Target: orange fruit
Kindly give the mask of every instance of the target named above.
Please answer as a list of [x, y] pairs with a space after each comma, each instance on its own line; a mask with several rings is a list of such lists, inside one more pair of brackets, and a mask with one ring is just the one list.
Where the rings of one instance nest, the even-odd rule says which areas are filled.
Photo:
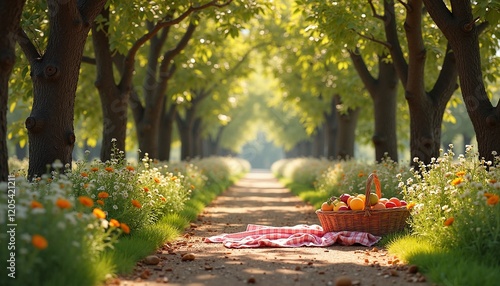
[[355, 198], [354, 198], [350, 201], [350, 205], [349, 205], [352, 210], [363, 210], [364, 208], [365, 203], [361, 198], [357, 197]]
[[324, 211], [333, 211], [333, 205], [328, 203], [329, 202], [323, 202], [321, 206], [321, 210]]
[[366, 196], [363, 194], [358, 194], [357, 197], [362, 199], [364, 202], [366, 200]]
[[350, 206], [350, 204], [351, 200], [355, 198], [357, 196], [350, 196], [347, 201], [347, 205]]
[[380, 202], [376, 203], [376, 204], [371, 206], [371, 209], [375, 210], [386, 209], [386, 207], [384, 203]]

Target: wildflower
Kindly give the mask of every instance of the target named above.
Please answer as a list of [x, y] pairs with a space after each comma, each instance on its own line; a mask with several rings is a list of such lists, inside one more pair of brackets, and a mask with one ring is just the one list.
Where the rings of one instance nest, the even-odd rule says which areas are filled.
[[174, 176], [170, 179], [173, 181], [177, 180], [177, 178], [178, 177]]
[[455, 176], [462, 177], [465, 175], [465, 171], [459, 171], [455, 174], [457, 175]]
[[142, 207], [139, 201], [132, 199], [134, 200], [131, 200], [132, 205], [137, 208], [141, 208]]
[[451, 226], [453, 224], [454, 220], [454, 218], [452, 217], [449, 218], [444, 221], [444, 226]]
[[100, 169], [97, 167], [92, 167], [91, 170], [92, 172], [96, 172]]
[[115, 171], [114, 170], [112, 167], [106, 167], [105, 169], [106, 171], [111, 173]]
[[81, 196], [79, 197], [78, 198], [78, 199], [82, 205], [84, 205], [86, 207], [92, 207], [94, 204], [93, 200], [89, 197], [85, 196]]
[[166, 200], [166, 198], [162, 196], [161, 197], [160, 199], [165, 202]]
[[160, 183], [160, 179], [155, 177], [154, 179], [155, 183]]
[[42, 250], [48, 247], [48, 243], [46, 239], [41, 235], [36, 234], [31, 237], [31, 242], [34, 247], [40, 250]]
[[464, 180], [460, 177], [456, 178], [450, 183], [454, 186], [460, 185], [463, 181]]
[[104, 205], [104, 201], [100, 200], [95, 201], [98, 202], [96, 203], [102, 206]]
[[106, 215], [102, 210], [98, 208], [94, 208], [93, 211], [94, 216], [98, 217], [97, 218], [103, 219], [107, 216]]
[[116, 210], [118, 209], [118, 206], [117, 205], [113, 205], [113, 209]]
[[494, 184], [498, 181], [495, 179], [490, 179], [489, 178], [488, 183], [493, 184]]
[[88, 173], [84, 172], [83, 171], [80, 175], [82, 176], [80, 177], [86, 177], [84, 178], [88, 177]]
[[115, 219], [110, 219], [109, 224], [111, 227], [119, 227], [120, 225], [120, 223]]
[[120, 226], [120, 227], [123, 231], [124, 233], [129, 234], [130, 232], [130, 228], [125, 223], [121, 223]]
[[72, 206], [70, 202], [67, 200], [60, 198], [56, 201], [56, 206], [57, 206], [62, 209], [66, 209], [71, 207]]
[[106, 192], [102, 192], [98, 193], [98, 198], [103, 199], [110, 197], [108, 196], [110, 195]]
[[358, 173], [358, 177], [363, 177], [364, 175], [364, 173], [362, 171]]
[[192, 185], [189, 187], [193, 190], [196, 188], [194, 187], [196, 186]]
[[143, 187], [143, 189], [145, 192], [149, 192], [149, 188], [147, 187]]
[[31, 203], [31, 207], [32, 209], [39, 208], [43, 208], [43, 206], [40, 202], [33, 200]]
[[128, 165], [127, 167], [126, 165], [126, 169], [129, 171], [133, 171], [136, 169], [132, 166]]
[[492, 195], [487, 198], [487, 204], [492, 206], [498, 204], [499, 202], [499, 196], [497, 195]]
[[86, 182], [83, 186], [83, 188], [86, 188], [84, 189], [88, 188], [89, 184], [87, 183]]
[[415, 202], [411, 202], [409, 203], [408, 203], [406, 207], [408, 208], [406, 209], [411, 209], [415, 207], [416, 203]]

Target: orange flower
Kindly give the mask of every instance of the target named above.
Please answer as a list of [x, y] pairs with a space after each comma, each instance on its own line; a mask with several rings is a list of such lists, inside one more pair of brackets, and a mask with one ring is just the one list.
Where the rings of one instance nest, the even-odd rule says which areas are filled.
[[123, 231], [124, 233], [129, 234], [130, 232], [130, 228], [125, 223], [121, 223], [120, 226], [120, 227]]
[[444, 226], [451, 226], [453, 224], [454, 220], [454, 218], [452, 217], [449, 218], [444, 221]]
[[48, 243], [46, 239], [42, 235], [34, 234], [31, 239], [32, 245], [36, 248], [40, 250], [42, 250], [48, 247]]
[[359, 172], [358, 175], [358, 177], [363, 177], [364, 175], [364, 173], [363, 172]]
[[56, 206], [57, 206], [62, 209], [66, 209], [71, 207], [72, 206], [70, 202], [67, 200], [60, 198], [56, 201]]
[[90, 170], [93, 172], [96, 172], [100, 169], [97, 167], [92, 167]]
[[114, 172], [114, 169], [111, 167], [106, 167], [105, 169], [106, 171], [112, 173], [110, 172]]
[[88, 173], [84, 172], [83, 171], [80, 175], [82, 176], [80, 177], [88, 177]]
[[173, 181], [177, 180], [177, 178], [178, 177], [174, 176], [170, 179]]
[[491, 184], [494, 184], [498, 181], [495, 179], [491, 179], [487, 181]]
[[456, 186], [462, 183], [463, 181], [464, 180], [460, 177], [456, 178], [450, 183], [454, 186]]
[[43, 208], [43, 205], [39, 202], [34, 200], [34, 201], [31, 202], [31, 207], [32, 209], [39, 208]]
[[162, 196], [161, 197], [160, 199], [165, 202], [166, 200], [166, 198]]
[[119, 227], [120, 225], [120, 223], [115, 219], [110, 219], [109, 224], [111, 227]]
[[143, 189], [145, 192], [149, 192], [149, 188], [147, 187], [143, 187]]
[[192, 185], [189, 187], [193, 190], [196, 188], [194, 187], [196, 186]]
[[87, 183], [86, 182], [83, 186], [83, 188], [86, 188], [84, 189], [88, 188], [89, 184]]
[[97, 218], [104, 219], [106, 216], [105, 212], [98, 208], [94, 208], [93, 211], [93, 213]]
[[131, 200], [132, 205], [137, 208], [141, 208], [142, 207], [139, 201], [137, 200], [133, 200], [135, 199]]
[[98, 198], [103, 199], [110, 197], [108, 196], [110, 195], [106, 192], [102, 192], [98, 193]]
[[493, 195], [489, 197], [488, 196], [487, 203], [487, 204], [492, 206], [498, 204], [499, 202], [499, 196], [497, 195]]
[[100, 205], [103, 206], [104, 205], [104, 201], [100, 200], [95, 201]]
[[130, 166], [126, 166], [126, 169], [130, 171], [134, 171], [136, 169], [134, 167], [129, 165]]
[[463, 177], [464, 176], [466, 172], [464, 171], [458, 171], [456, 174], [456, 176], [461, 177]]
[[155, 177], [154, 179], [155, 183], [160, 183], [160, 179]]
[[81, 196], [79, 197], [78, 198], [78, 199], [82, 205], [84, 205], [86, 207], [92, 207], [94, 204], [93, 200], [90, 197], [86, 196]]
[[54, 180], [52, 178], [48, 178], [45, 180], [49, 183], [50, 183]]

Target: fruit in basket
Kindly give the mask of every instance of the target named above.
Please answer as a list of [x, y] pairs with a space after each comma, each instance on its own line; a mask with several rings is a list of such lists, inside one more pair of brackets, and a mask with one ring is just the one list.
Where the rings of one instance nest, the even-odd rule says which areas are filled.
[[365, 203], [360, 197], [356, 197], [350, 200], [350, 202], [349, 207], [353, 210], [363, 210], [364, 208]]
[[398, 208], [399, 206], [400, 208], [401, 204], [400, 200], [396, 197], [391, 197], [389, 200], [389, 202], [393, 202]]
[[341, 207], [345, 206], [346, 208], [347, 206], [347, 204], [343, 203], [345, 202], [340, 201], [338, 202], [335, 204], [334, 203], [334, 207], [333, 210], [335, 211], [339, 211]]
[[333, 204], [332, 204], [329, 202], [323, 202], [321, 206], [321, 210], [324, 211], [333, 211]]
[[371, 206], [371, 209], [376, 210], [386, 209], [385, 203], [384, 205], [382, 202], [377, 202], [376, 204]]
[[379, 199], [377, 195], [378, 194], [372, 193], [370, 193], [369, 196], [370, 205], [372, 206], [376, 205], [379, 201]]
[[390, 201], [389, 200], [386, 204], [385, 202], [385, 207], [388, 208], [396, 208], [397, 206], [394, 202]]
[[338, 210], [339, 211], [346, 211], [351, 210], [347, 205], [343, 205], [339, 207]]
[[348, 203], [348, 199], [352, 196], [349, 194], [345, 193], [343, 194], [338, 198], [347, 205]]

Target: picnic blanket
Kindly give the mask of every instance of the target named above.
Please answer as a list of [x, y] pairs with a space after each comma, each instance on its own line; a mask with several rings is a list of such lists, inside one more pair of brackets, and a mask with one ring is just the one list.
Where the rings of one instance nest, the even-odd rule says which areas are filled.
[[366, 246], [372, 246], [382, 238], [368, 233], [362, 232], [345, 231], [337, 232], [324, 232], [321, 226], [317, 225], [300, 225], [279, 227], [249, 224], [246, 231], [237, 233], [217, 235], [203, 239], [206, 242], [221, 243], [228, 248], [246, 248], [269, 247], [299, 247], [304, 246], [323, 247], [330, 246], [336, 243], [343, 245], [347, 245], [360, 244]]

